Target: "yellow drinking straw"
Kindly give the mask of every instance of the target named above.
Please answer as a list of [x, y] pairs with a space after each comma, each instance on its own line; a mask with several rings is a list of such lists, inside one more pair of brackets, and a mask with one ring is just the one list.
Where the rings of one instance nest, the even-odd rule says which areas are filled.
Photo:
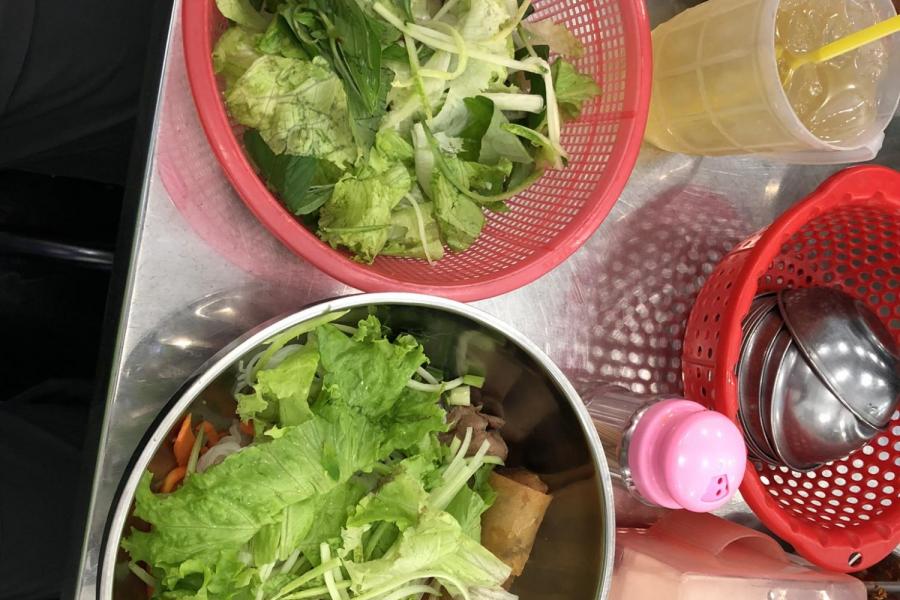
[[817, 49], [806, 53], [794, 54], [782, 47], [776, 48], [776, 53], [779, 59], [786, 58], [786, 68], [782, 73], [782, 83], [786, 85], [798, 69], [808, 64], [814, 64], [827, 61], [900, 31], [900, 15], [891, 18], [843, 37]]

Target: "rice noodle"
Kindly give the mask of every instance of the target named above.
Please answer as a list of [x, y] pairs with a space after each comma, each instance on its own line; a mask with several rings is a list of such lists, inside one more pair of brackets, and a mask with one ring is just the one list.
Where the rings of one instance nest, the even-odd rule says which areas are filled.
[[198, 460], [197, 467], [197, 472], [203, 472], [210, 467], [220, 463], [228, 456], [242, 450], [240, 439], [230, 436], [226, 436], [219, 441], [216, 445], [211, 448]]
[[229, 435], [222, 437], [217, 444], [210, 448], [197, 462], [197, 472], [202, 472], [210, 467], [220, 463], [228, 456], [239, 451], [249, 443], [249, 439], [241, 430], [239, 421], [234, 419], [228, 430]]
[[290, 344], [285, 346], [273, 354], [266, 365], [266, 369], [271, 369], [276, 367], [287, 358], [302, 348], [302, 345], [298, 344]]

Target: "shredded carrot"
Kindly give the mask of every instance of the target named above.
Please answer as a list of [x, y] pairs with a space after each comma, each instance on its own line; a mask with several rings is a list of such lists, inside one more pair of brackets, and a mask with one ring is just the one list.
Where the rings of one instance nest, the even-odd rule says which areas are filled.
[[179, 483], [184, 479], [186, 472], [186, 466], [178, 466], [171, 470], [165, 477], [161, 489], [161, 493], [171, 493]]
[[189, 413], [182, 423], [174, 442], [173, 447], [177, 465], [182, 467], [186, 466], [190, 456], [192, 448], [195, 442], [195, 437], [191, 428], [191, 416]]
[[252, 437], [255, 433], [252, 421], [248, 421], [244, 422], [242, 421], [239, 426], [241, 431], [245, 434]]
[[221, 436], [215, 429], [213, 425], [209, 422], [204, 420], [197, 426], [197, 430], [202, 427], [204, 430], [207, 441], [209, 446], [215, 446], [219, 441]]

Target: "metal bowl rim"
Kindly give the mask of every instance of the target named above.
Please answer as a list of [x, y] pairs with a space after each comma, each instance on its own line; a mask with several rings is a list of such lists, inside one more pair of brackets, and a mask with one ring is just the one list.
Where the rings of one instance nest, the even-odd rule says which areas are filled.
[[[759, 433], [764, 436], [765, 446], [753, 436], [756, 428], [749, 426], [752, 422], [749, 408], [751, 400], [745, 388], [746, 383], [754, 357], [750, 354], [751, 344], [756, 342], [756, 337], [762, 333], [764, 327], [774, 314], [779, 320], [778, 329], [766, 345], [764, 341], [760, 347], [762, 359], [759, 363], [760, 369], [758, 374], [759, 382], [756, 397], [757, 408], [756, 413], [759, 418], [762, 412], [763, 384], [763, 377], [770, 348], [784, 328], [784, 324], [777, 309], [777, 303], [772, 303], [764, 312], [760, 309], [755, 312], [759, 313], [752, 323], [748, 322], [745, 326], [740, 355], [736, 371], [738, 379], [737, 393], [738, 399], [738, 409], [737, 413], [745, 433], [745, 440], [748, 446], [757, 450], [758, 458], [770, 464], [777, 465], [781, 464], [775, 452], [766, 436], [766, 432], [761, 419], [757, 419]], [[756, 298], [766, 298], [766, 294]]]
[[[791, 333], [795, 345], [802, 356], [813, 371], [841, 404], [845, 406], [855, 417], [871, 427], [881, 431], [886, 431], [890, 424], [890, 413], [885, 423], [873, 423], [868, 415], [846, 399], [841, 387], [834, 379], [828, 370], [819, 362], [819, 358], [813, 347], [807, 344], [806, 340], [797, 334], [795, 323], [789, 315], [784, 298], [785, 294], [810, 288], [802, 288], [798, 289], [789, 288], [779, 291], [777, 297], [777, 305], [786, 326]], [[865, 332], [867, 337], [874, 341], [874, 337]], [[859, 301], [847, 296], [855, 303]], [[884, 347], [879, 340], [878, 345]]]
[[[805, 365], [814, 374], [816, 380], [821, 382], [816, 373], [810, 366], [798, 344], [792, 339], [785, 351], [780, 362], [773, 391], [784, 389], [799, 366]], [[852, 413], [829, 388], [822, 383], [823, 389], [830, 394], [833, 400], [845, 410], [847, 415], [851, 417], [863, 428], [869, 428], [872, 432], [870, 437], [860, 443], [857, 449], [846, 455], [849, 456], [866, 445], [878, 434], [878, 430]], [[774, 415], [777, 406], [783, 414], [787, 403], [784, 393], [778, 394], [773, 393], [772, 401], [773, 425], [773, 438], [783, 442], [787, 439], [783, 427], [774, 428]], [[823, 465], [840, 460], [846, 457], [817, 462], [813, 466], [798, 468], [785, 459], [779, 447], [779, 455], [787, 466], [796, 472], [804, 472], [814, 470]], [[780, 443], [780, 448], [786, 445]], [[777, 432], [781, 430], [781, 436]]]

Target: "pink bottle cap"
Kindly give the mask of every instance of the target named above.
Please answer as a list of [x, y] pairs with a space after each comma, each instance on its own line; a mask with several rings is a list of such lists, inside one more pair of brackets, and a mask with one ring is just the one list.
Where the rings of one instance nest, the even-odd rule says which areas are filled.
[[741, 433], [732, 421], [721, 414], [688, 400], [672, 399], [661, 401], [649, 407], [637, 423], [628, 446], [628, 464], [636, 490], [643, 498], [666, 508], [687, 510], [695, 512], [709, 512], [725, 504], [738, 489], [744, 475], [747, 457], [746, 447]]

